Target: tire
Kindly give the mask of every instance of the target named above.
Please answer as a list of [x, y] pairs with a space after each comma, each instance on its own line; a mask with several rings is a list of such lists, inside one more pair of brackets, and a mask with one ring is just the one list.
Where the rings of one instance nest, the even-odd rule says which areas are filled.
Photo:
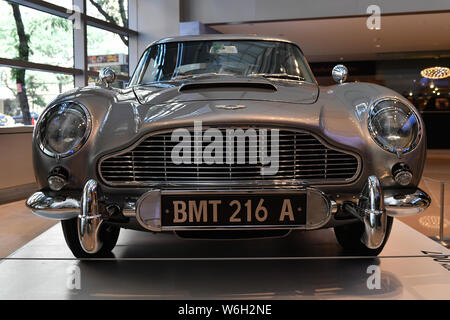
[[389, 216], [387, 218], [386, 235], [380, 247], [376, 249], [371, 249], [365, 246], [360, 240], [361, 237], [364, 230], [364, 226], [362, 222], [358, 222], [346, 225], [335, 227], [334, 230], [335, 235], [338, 242], [344, 250], [345, 254], [364, 256], [377, 256], [383, 249], [390, 235], [394, 219]]
[[100, 231], [99, 237], [103, 244], [100, 250], [96, 253], [92, 254], [85, 252], [81, 246], [78, 235], [78, 231], [77, 218], [66, 220], [62, 220], [61, 223], [64, 236], [66, 243], [73, 254], [77, 258], [90, 258], [109, 257], [112, 255], [112, 251], [116, 244], [120, 233], [120, 228], [109, 225], [102, 225]]

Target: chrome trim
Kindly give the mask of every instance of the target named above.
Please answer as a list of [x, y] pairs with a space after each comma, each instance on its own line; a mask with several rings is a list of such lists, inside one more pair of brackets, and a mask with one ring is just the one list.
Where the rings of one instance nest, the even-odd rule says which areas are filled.
[[[82, 104], [71, 100], [67, 100], [69, 101], [58, 102], [48, 107], [40, 116], [35, 126], [35, 138], [38, 145], [41, 151], [45, 154], [51, 157], [56, 158], [63, 158], [71, 155], [78, 151], [86, 142], [88, 139], [92, 130], [92, 118], [87, 108]], [[85, 113], [87, 125], [86, 130], [83, 136], [80, 140], [78, 144], [65, 153], [58, 154], [51, 151], [46, 148], [42, 142], [40, 130], [43, 122], [47, 120], [47, 117], [53, 109], [65, 103], [78, 105], [83, 111]]]
[[[402, 154], [407, 153], [412, 151], [419, 145], [423, 135], [423, 126], [421, 122], [421, 117], [420, 116], [413, 106], [410, 105], [395, 97], [382, 97], [384, 98], [377, 99], [370, 104], [367, 119], [367, 128], [372, 139], [380, 148], [391, 153]], [[385, 101], [395, 101], [400, 103], [404, 105], [411, 110], [411, 112], [415, 115], [418, 125], [418, 130], [416, 140], [406, 149], [399, 151], [393, 151], [387, 148], [383, 145], [376, 139], [376, 135], [374, 135], [371, 123], [371, 120], [374, 115], [373, 112], [374, 108], [380, 103]]]
[[332, 70], [332, 77], [334, 81], [340, 84], [344, 83], [347, 79], [348, 75], [348, 70], [346, 66], [342, 64], [337, 64], [339, 65], [335, 65]]
[[62, 220], [66, 220], [70, 219], [75, 218], [79, 215], [80, 211], [80, 201], [69, 196], [49, 196], [43, 192], [39, 191], [30, 196], [26, 201], [26, 206], [31, 209], [32, 213], [38, 216], [51, 219]]
[[[136, 208], [135, 215], [136, 219], [140, 225], [149, 230], [154, 231], [162, 231], [163, 229], [161, 225], [161, 201], [160, 203], [161, 195], [161, 190], [151, 190], [142, 195], [138, 200], [136, 204]], [[151, 213], [150, 217], [145, 221], [142, 218], [139, 213], [143, 205], [150, 206], [145, 209]], [[149, 199], [150, 203], [148, 205], [145, 199]], [[145, 222], [148, 221], [149, 223]]]
[[99, 205], [100, 190], [96, 181], [92, 179], [85, 184], [83, 191], [81, 203], [82, 203], [81, 213], [78, 217], [78, 235], [81, 246], [86, 253], [93, 254], [98, 252], [101, 248], [103, 244], [102, 240], [99, 237], [99, 232], [103, 222], [104, 221], [101, 215]]
[[373, 175], [368, 178], [367, 183], [361, 195], [358, 205], [363, 223], [364, 223], [364, 231], [361, 237], [361, 242], [367, 247], [371, 249], [376, 249], [380, 247], [385, 239], [387, 227], [387, 218], [386, 211], [384, 207], [384, 198], [382, 188], [379, 179]]
[[205, 34], [201, 35], [197, 35], [179, 36], [168, 37], [157, 40], [151, 43], [146, 47], [148, 48], [154, 45], [173, 42], [203, 41], [231, 41], [235, 40], [238, 41], [242, 40], [253, 41], [269, 41], [290, 43], [296, 45], [296, 43], [290, 40], [280, 37], [264, 36], [245, 34]]
[[[140, 225], [146, 229], [156, 232], [163, 231], [200, 230], [240, 230], [255, 229], [262, 230], [285, 229], [313, 230], [318, 229], [324, 226], [331, 220], [333, 208], [332, 202], [327, 195], [320, 190], [314, 188], [305, 187], [295, 190], [289, 189], [268, 189], [260, 190], [256, 189], [220, 190], [221, 189], [201, 191], [203, 190], [163, 190], [155, 189], [147, 192], [138, 199], [136, 206], [136, 218]], [[231, 225], [219, 226], [179, 226], [181, 227], [173, 226], [167, 227], [161, 226], [161, 218], [160, 199], [161, 195], [182, 195], [209, 194], [207, 195], [216, 194], [220, 195], [227, 194], [272, 194], [274, 193], [307, 194], [307, 220], [305, 225], [241, 225], [235, 226]], [[148, 220], [154, 220], [153, 225], [146, 224], [140, 216], [139, 211], [147, 198], [151, 198], [152, 204], [156, 206], [154, 214], [149, 216]], [[317, 200], [322, 201], [324, 205], [323, 209], [326, 214], [322, 216], [318, 215], [315, 221], [313, 213], [319, 213], [320, 209]], [[314, 204], [312, 203], [313, 197], [317, 198]], [[151, 210], [151, 208], [146, 208], [146, 210]]]
[[135, 217], [137, 209], [136, 202], [128, 201], [124, 204], [124, 206], [122, 212], [122, 214], [126, 217]]
[[[181, 128], [192, 129], [192, 126], [181, 126], [181, 127], [159, 130], [145, 134], [134, 143], [128, 147], [119, 151], [111, 153], [101, 157], [97, 165], [97, 171], [100, 178], [104, 184], [114, 187], [132, 186], [141, 187], [166, 187], [170, 186], [174, 187], [178, 186], [182, 187], [193, 186], [219, 186], [223, 187], [230, 186], [246, 187], [257, 186], [271, 186], [276, 185], [281, 187], [286, 186], [298, 186], [307, 183], [303, 180], [293, 179], [283, 179], [255, 181], [256, 180], [243, 180], [235, 181], [225, 180], [209, 181], [205, 182], [199, 181], [177, 181], [161, 183], [161, 182], [146, 183], [140, 182], [134, 182], [114, 183], [106, 180], [102, 175], [101, 166], [104, 160], [122, 155], [132, 150], [149, 137], [161, 134], [169, 133], [176, 129]], [[311, 135], [327, 148], [356, 157], [358, 167], [353, 177], [348, 179], [330, 179], [325, 182], [314, 182], [314, 185], [340, 185], [352, 183], [358, 179], [362, 170], [361, 157], [358, 153], [347, 150], [343, 150], [332, 145], [316, 134], [309, 131], [288, 127], [279, 126], [275, 129], [284, 130], [289, 130], [293, 132], [307, 134]], [[258, 126], [258, 123], [253, 126], [249, 125], [230, 124], [230, 128], [240, 128], [244, 129], [253, 128], [270, 129], [275, 127], [263, 126]], [[212, 126], [203, 125], [204, 131]]]
[[226, 104], [228, 105], [223, 104], [221, 105], [215, 105], [216, 108], [229, 110], [233, 110], [246, 108], [247, 107], [243, 104]]
[[386, 196], [384, 198], [385, 205], [388, 216], [399, 217], [410, 216], [422, 213], [424, 211], [429, 207], [431, 203], [431, 199], [428, 194], [420, 189], [416, 189], [413, 193], [407, 194], [397, 194]]
[[337, 202], [333, 200], [330, 200], [330, 211], [332, 215], [334, 215], [338, 212], [339, 206]]
[[99, 80], [104, 88], [109, 88], [111, 83], [113, 83], [116, 79], [116, 74], [114, 70], [110, 67], [106, 67], [102, 69], [99, 74]]

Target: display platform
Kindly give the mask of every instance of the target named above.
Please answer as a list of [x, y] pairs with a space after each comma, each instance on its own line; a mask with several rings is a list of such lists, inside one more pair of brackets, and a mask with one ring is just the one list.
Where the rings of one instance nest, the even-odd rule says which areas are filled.
[[[154, 234], [123, 230], [114, 252], [115, 258], [99, 261], [81, 261], [74, 259], [64, 242], [63, 235], [59, 224], [39, 236], [8, 257], [0, 261], [0, 299], [203, 299], [450, 299], [450, 251], [442, 246], [397, 220], [394, 224], [389, 242], [378, 258], [370, 258], [345, 256], [335, 240], [332, 230], [322, 230], [311, 232], [295, 232], [284, 238], [278, 239], [220, 241], [192, 240], [183, 240], [167, 234]], [[378, 270], [381, 278], [376, 278]]]

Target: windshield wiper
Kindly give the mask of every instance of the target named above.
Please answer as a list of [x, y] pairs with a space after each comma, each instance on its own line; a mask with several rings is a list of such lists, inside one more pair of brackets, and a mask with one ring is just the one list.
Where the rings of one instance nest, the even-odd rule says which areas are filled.
[[288, 73], [251, 73], [253, 74], [249, 74], [249, 76], [254, 77], [259, 77], [272, 78], [283, 79], [292, 80], [303, 81], [306, 79], [300, 76], [287, 74]]
[[170, 81], [188, 79], [194, 79], [203, 77], [214, 76], [235, 76], [234, 74], [228, 73], [220, 73], [210, 72], [212, 73], [195, 74], [191, 75], [189, 74], [179, 75], [174, 77], [170, 79]]

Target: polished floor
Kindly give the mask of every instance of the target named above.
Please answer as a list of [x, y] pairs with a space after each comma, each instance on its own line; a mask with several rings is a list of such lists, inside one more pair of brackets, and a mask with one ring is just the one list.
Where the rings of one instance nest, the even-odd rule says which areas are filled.
[[[404, 222], [416, 230], [427, 236], [435, 238], [439, 236], [440, 219], [441, 207], [444, 211], [444, 237], [447, 241], [447, 244], [450, 248], [450, 150], [429, 150], [421, 182], [419, 186], [431, 196], [432, 200], [431, 206], [423, 213], [415, 216], [400, 218], [400, 220]], [[441, 203], [441, 185], [444, 184], [444, 196], [443, 207]]]
[[41, 218], [32, 214], [29, 209], [25, 206], [25, 200], [22, 200], [0, 205], [0, 258], [7, 256], [36, 237], [37, 236], [51, 227], [57, 223], [51, 220]]
[[[153, 234], [126, 230], [122, 232], [111, 259], [95, 261], [81, 261], [74, 259], [64, 242], [60, 226], [56, 225], [36, 238], [7, 258], [0, 261], [0, 299], [197, 299], [419, 299], [450, 299], [450, 271], [447, 264], [450, 251], [401, 222], [396, 221], [389, 242], [378, 258], [367, 258], [346, 256], [336, 242], [331, 230], [292, 233], [287, 237], [279, 239], [219, 241], [191, 240], [181, 240], [170, 234]], [[380, 272], [379, 282], [370, 277], [377, 267]]]

